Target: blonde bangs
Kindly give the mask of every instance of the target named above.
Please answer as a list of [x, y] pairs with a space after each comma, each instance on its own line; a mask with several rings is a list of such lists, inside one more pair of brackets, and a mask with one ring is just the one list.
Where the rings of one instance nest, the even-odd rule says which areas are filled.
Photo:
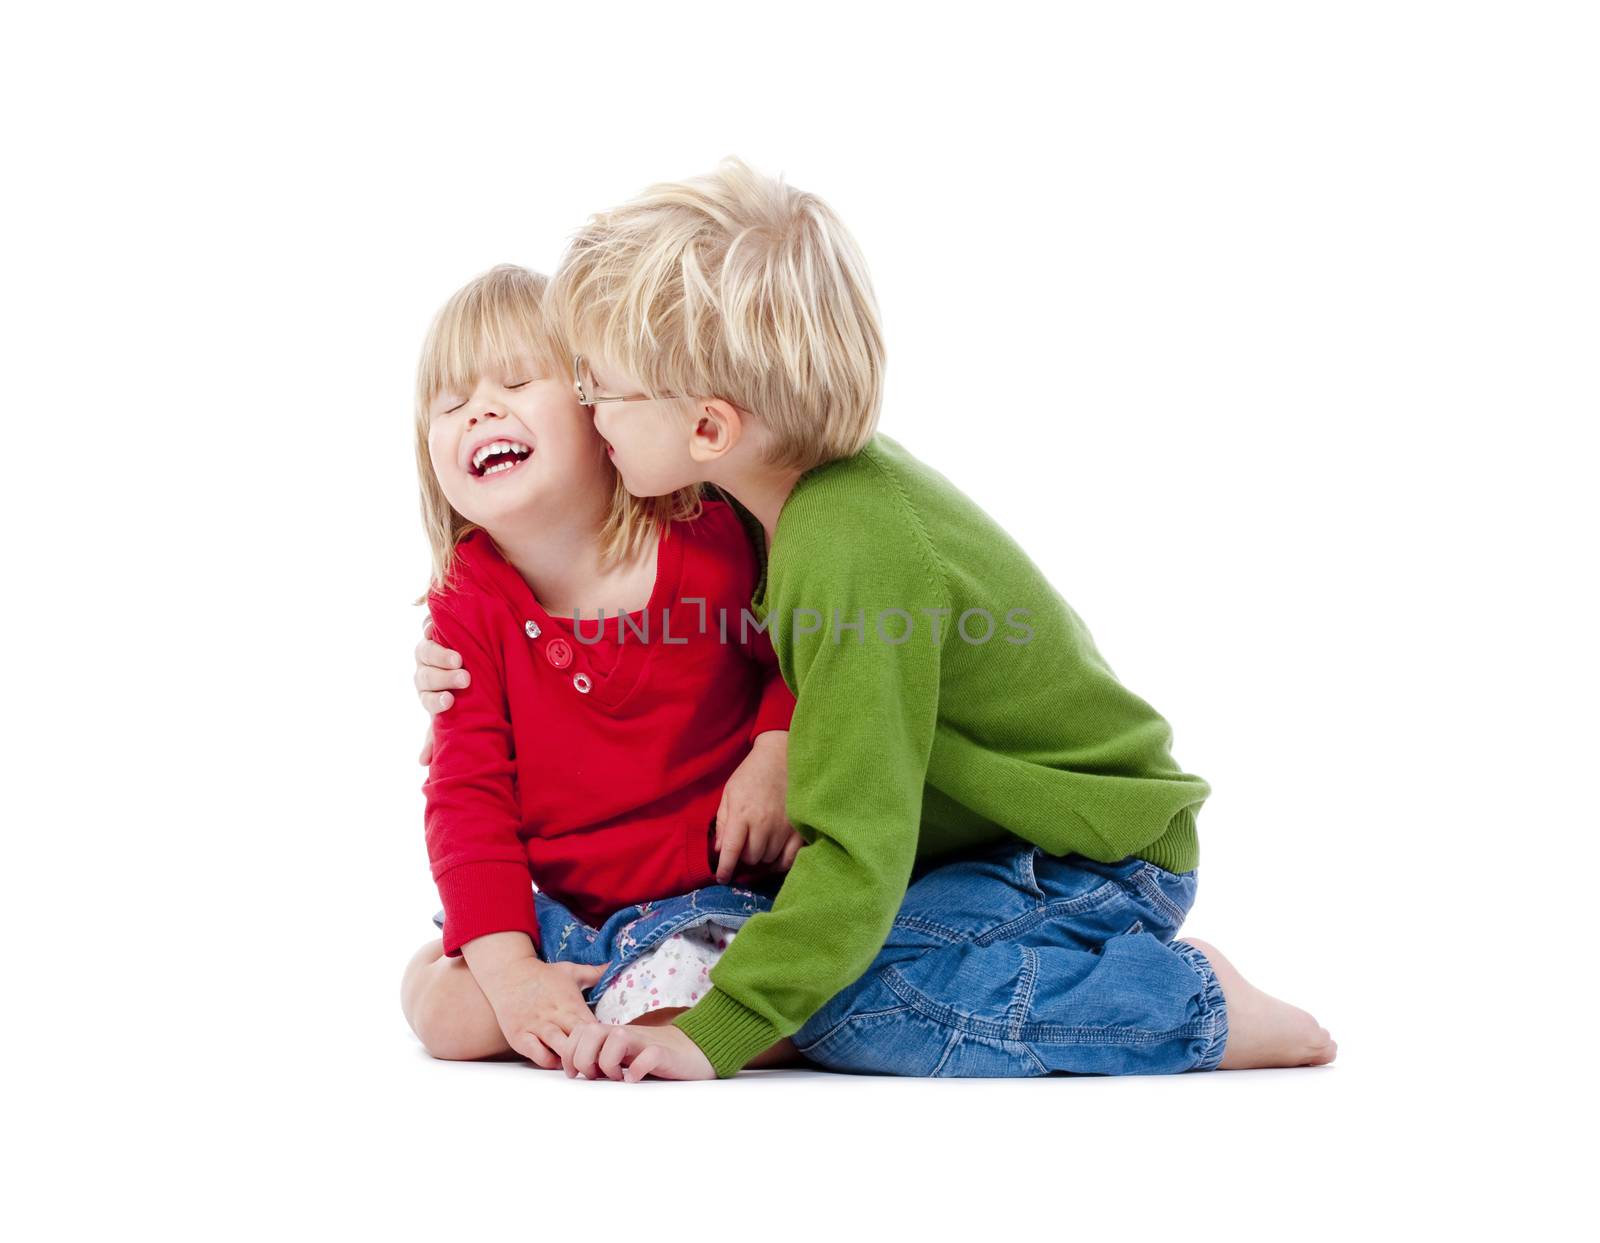
[[486, 372], [509, 370], [523, 352], [531, 352], [539, 366], [553, 369], [560, 367], [560, 350], [542, 308], [548, 277], [513, 265], [499, 265], [459, 290], [436, 315], [425, 342], [418, 371], [417, 400], [424, 410], [442, 393], [453, 392], [466, 396]]
[[[508, 371], [526, 351], [551, 375], [559, 378], [570, 367], [571, 353], [560, 325], [547, 316], [547, 277], [516, 265], [502, 264], [479, 276], [451, 296], [432, 321], [422, 349], [417, 376], [415, 416], [415, 448], [423, 523], [430, 547], [432, 587], [441, 589], [447, 584], [457, 544], [476, 527], [450, 506], [434, 472], [428, 445], [431, 406], [441, 393], [469, 395], [484, 373]], [[637, 498], [628, 493], [613, 468], [613, 488], [600, 538], [603, 557], [612, 561], [640, 554], [674, 522], [696, 518], [701, 508], [699, 488], [687, 488], [665, 497]]]
[[651, 395], [681, 393], [720, 397], [758, 416], [769, 432], [773, 463], [804, 469], [857, 452], [874, 433], [881, 405], [885, 352], [872, 285], [860, 249], [825, 202], [729, 157], [711, 174], [678, 183], [660, 183], [616, 210], [595, 215], [574, 237], [546, 293], [547, 316], [574, 349], [626, 371]]

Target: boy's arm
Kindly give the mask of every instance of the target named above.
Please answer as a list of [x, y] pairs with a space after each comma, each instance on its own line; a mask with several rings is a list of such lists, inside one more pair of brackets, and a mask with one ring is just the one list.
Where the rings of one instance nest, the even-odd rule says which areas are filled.
[[[710, 975], [715, 990], [673, 1022], [696, 1042], [721, 1077], [733, 1074], [754, 1055], [795, 1031], [830, 998], [861, 975], [882, 947], [905, 894], [917, 850], [924, 783], [937, 718], [941, 645], [950, 626], [947, 593], [930, 551], [911, 534], [878, 531], [871, 549], [819, 560], [811, 581], [772, 600], [774, 632], [791, 657], [799, 697], [789, 735], [788, 818], [809, 843], [799, 852], [771, 911], [748, 920]], [[883, 642], [875, 621], [885, 609], [908, 612], [915, 629], [903, 643]], [[891, 640], [901, 634], [908, 619], [890, 611], [882, 623]], [[792, 615], [800, 598], [823, 614], [814, 633], [804, 633], [816, 615]], [[861, 609], [862, 634], [832, 626], [834, 608], [843, 624], [853, 623]], [[942, 615], [936, 644], [928, 611]]]
[[517, 793], [512, 729], [498, 665], [471, 629], [448, 608], [431, 601], [435, 639], [459, 653], [472, 675], [471, 685], [457, 692], [454, 706], [434, 720], [434, 753], [424, 788], [426, 836], [432, 871], [445, 911], [444, 946], [448, 956], [459, 955], [464, 943], [495, 932], [527, 933], [530, 954], [539, 942], [527, 855], [519, 833], [523, 823]]

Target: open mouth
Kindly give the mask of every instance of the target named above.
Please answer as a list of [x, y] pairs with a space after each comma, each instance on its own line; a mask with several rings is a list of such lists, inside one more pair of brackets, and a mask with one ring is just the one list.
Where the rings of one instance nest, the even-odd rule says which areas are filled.
[[511, 471], [532, 455], [532, 450], [523, 443], [506, 440], [498, 440], [479, 447], [474, 454], [470, 465], [471, 473], [479, 479]]

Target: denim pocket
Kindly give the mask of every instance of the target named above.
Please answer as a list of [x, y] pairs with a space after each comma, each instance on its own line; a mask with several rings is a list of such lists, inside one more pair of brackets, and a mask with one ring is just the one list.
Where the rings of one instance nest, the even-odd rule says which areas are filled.
[[1138, 905], [1146, 912], [1141, 918], [1146, 929], [1164, 941], [1170, 939], [1181, 926], [1193, 904], [1197, 888], [1197, 875], [1195, 870], [1183, 873], [1174, 873], [1146, 860], [1141, 866], [1126, 877], [1123, 882]]
[[802, 1040], [803, 1033], [796, 1033], [795, 1046], [800, 1055], [825, 1070], [847, 1073], [929, 1076], [938, 1064], [951, 1034], [915, 1014], [910, 1007], [889, 997], [888, 1002], [850, 1014], [813, 1039]]

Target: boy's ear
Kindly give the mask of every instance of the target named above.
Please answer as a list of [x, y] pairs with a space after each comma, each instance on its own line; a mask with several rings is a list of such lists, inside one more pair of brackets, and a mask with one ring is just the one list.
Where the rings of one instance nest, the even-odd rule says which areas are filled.
[[748, 430], [743, 413], [729, 402], [719, 398], [709, 398], [698, 401], [692, 415], [694, 422], [691, 430], [690, 451], [691, 459], [697, 463], [708, 464], [719, 460], [736, 446]]

